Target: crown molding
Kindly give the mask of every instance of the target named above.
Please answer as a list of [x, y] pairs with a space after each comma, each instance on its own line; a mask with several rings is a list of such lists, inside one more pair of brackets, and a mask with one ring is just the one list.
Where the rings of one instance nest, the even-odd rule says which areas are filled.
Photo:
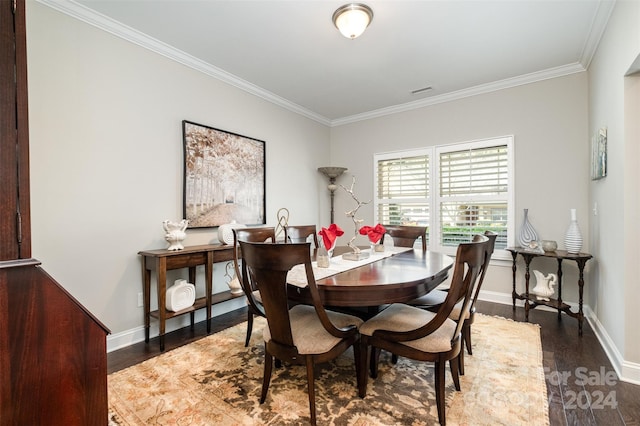
[[36, 0], [40, 3], [60, 12], [149, 50], [203, 73], [283, 108], [328, 126], [332, 123], [329, 119], [257, 86], [251, 83], [160, 41], [71, 0]]
[[589, 36], [583, 48], [580, 62], [498, 81], [419, 100], [331, 120], [238, 77], [149, 36], [71, 0], [37, 0], [39, 3], [161, 55], [290, 111], [330, 127], [334, 127], [408, 111], [424, 107], [453, 101], [469, 97], [585, 71], [591, 62], [617, 0], [601, 0], [593, 20]]
[[591, 25], [588, 37], [583, 48], [580, 61], [584, 68], [588, 69], [602, 37], [606, 29], [606, 27], [614, 8], [617, 0], [600, 0], [598, 4], [598, 8]]
[[412, 110], [424, 107], [453, 101], [469, 97], [515, 87], [532, 83], [585, 71], [585, 69], [580, 62], [568, 65], [562, 66], [498, 81], [476, 86], [470, 88], [444, 94], [406, 103], [354, 115], [331, 121], [331, 126], [333, 127], [384, 116]]

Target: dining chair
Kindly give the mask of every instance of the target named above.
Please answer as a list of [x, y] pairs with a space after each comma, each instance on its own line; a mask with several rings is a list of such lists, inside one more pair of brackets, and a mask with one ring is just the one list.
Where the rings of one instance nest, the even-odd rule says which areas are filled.
[[285, 242], [298, 243], [306, 242], [310, 236], [312, 236], [314, 247], [316, 250], [319, 246], [319, 243], [317, 233], [317, 229], [316, 225], [288, 225], [284, 227], [285, 237]]
[[395, 247], [414, 247], [415, 243], [418, 238], [421, 238], [423, 251], [427, 250], [426, 226], [393, 225], [383, 225], [386, 231], [381, 240], [381, 244], [384, 244], [384, 240], [387, 234], [392, 238]]
[[448, 360], [456, 389], [460, 390], [457, 358], [461, 351], [461, 329], [464, 322], [450, 319], [450, 314], [460, 297], [464, 298], [463, 310], [470, 306], [472, 293], [483, 263], [489, 239], [485, 236], [476, 235], [471, 243], [463, 243], [458, 246], [450, 289], [444, 302], [437, 313], [400, 303], [394, 303], [360, 326], [360, 371], [362, 375], [360, 379], [359, 396], [364, 398], [366, 394], [367, 379], [366, 368], [368, 350], [371, 349], [369, 370], [372, 378], [377, 378], [379, 355], [381, 349], [406, 358], [434, 363], [434, 378], [437, 410], [440, 424], [445, 425], [445, 367]]
[[261, 298], [257, 288], [247, 287], [242, 278], [240, 265], [242, 257], [241, 251], [239, 245], [239, 241], [260, 242], [270, 241], [272, 243], [276, 243], [275, 227], [257, 227], [253, 228], [241, 228], [233, 229], [234, 241], [234, 267], [236, 276], [239, 280], [247, 300], [248, 313], [247, 320], [247, 332], [245, 342], [245, 347], [247, 347], [251, 337], [253, 325], [253, 320], [255, 315], [263, 317], [265, 316]]
[[[310, 243], [282, 243], [270, 244], [239, 241], [243, 257], [242, 268], [242, 277], [247, 288], [257, 287], [261, 295], [267, 323], [263, 333], [265, 348], [264, 372], [260, 404], [264, 403], [270, 382], [274, 359], [294, 364], [306, 365], [306, 370], [311, 424], [316, 425], [314, 371], [315, 365], [333, 360], [353, 346], [357, 383], [360, 388], [360, 348], [358, 327], [364, 322], [359, 318], [351, 315], [325, 310], [317, 288], [311, 262]], [[287, 293], [287, 273], [295, 266], [300, 264], [304, 266], [307, 283], [314, 305], [296, 305], [290, 308]]]
[[[491, 231], [485, 231], [484, 235], [489, 239], [489, 243], [486, 248], [485, 257], [478, 280], [473, 295], [469, 309], [464, 311], [464, 313], [461, 317], [463, 300], [459, 300], [454, 307], [451, 313], [450, 318], [456, 321], [460, 318], [463, 322], [462, 335], [467, 354], [472, 355], [471, 332], [471, 326], [475, 320], [476, 304], [482, 284], [484, 280], [494, 250], [497, 234]], [[436, 313], [440, 307], [444, 302], [448, 293], [448, 289], [436, 289], [424, 295], [407, 303], [407, 304], [429, 310]], [[464, 376], [464, 351], [461, 351], [459, 359], [459, 373]]]

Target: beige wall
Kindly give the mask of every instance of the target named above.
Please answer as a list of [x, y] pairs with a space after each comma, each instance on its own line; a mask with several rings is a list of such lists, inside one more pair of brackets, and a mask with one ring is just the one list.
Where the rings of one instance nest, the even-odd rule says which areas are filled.
[[[348, 167], [349, 171], [339, 182], [350, 186], [352, 176], [356, 176], [356, 192], [364, 202], [373, 198], [373, 154], [508, 135], [514, 135], [515, 165], [515, 205], [516, 233], [522, 223], [524, 207], [529, 209], [529, 217], [540, 238], [556, 240], [563, 247], [564, 234], [569, 224], [569, 208], [577, 208], [579, 222], [585, 238], [583, 251], [589, 251], [588, 220], [589, 146], [587, 132], [587, 77], [585, 72], [544, 81], [388, 116], [335, 127], [331, 132], [331, 157], [334, 164]], [[487, 292], [502, 293], [491, 297], [504, 301], [510, 300], [511, 288], [511, 275], [510, 262], [501, 262], [502, 266], [494, 266], [484, 287]], [[575, 264], [566, 264], [562, 298], [577, 302], [577, 280]], [[336, 198], [336, 212], [343, 212], [353, 208], [353, 201], [346, 193], [338, 191]], [[359, 212], [365, 223], [373, 223], [373, 204], [361, 208]], [[555, 272], [555, 262], [545, 262], [540, 258], [539, 268], [550, 268], [546, 272]], [[347, 218], [336, 214], [340, 225], [349, 226]]]
[[[143, 323], [143, 310], [137, 306], [137, 293], [142, 291], [139, 250], [167, 247], [161, 221], [182, 218], [182, 136], [181, 121], [185, 119], [266, 141], [267, 223], [276, 225], [276, 211], [281, 207], [289, 208], [292, 222], [301, 223], [318, 223], [327, 206], [324, 181], [316, 169], [328, 162], [328, 128], [114, 36], [35, 2], [28, 2], [27, 11], [33, 253], [47, 271], [115, 333], [138, 329]], [[218, 241], [215, 230], [190, 230], [185, 244], [192, 245]], [[242, 300], [229, 302], [232, 308], [243, 306]], [[226, 289], [224, 282], [217, 280], [216, 290]], [[219, 314], [228, 308], [217, 306], [213, 314]]]
[[[637, 95], [637, 83], [624, 83], [623, 75], [640, 52], [639, 2], [618, 1], [604, 38], [589, 71], [383, 117], [330, 128], [296, 114], [32, 1], [27, 4], [31, 155], [31, 177], [33, 253], [43, 266], [115, 333], [131, 333], [131, 340], [139, 339], [143, 321], [142, 308], [137, 307], [137, 294], [141, 289], [139, 250], [164, 247], [162, 220], [181, 218], [182, 192], [182, 147], [181, 120], [186, 119], [267, 141], [267, 222], [273, 226], [278, 208], [289, 207], [292, 222], [328, 224], [328, 199], [325, 179], [315, 171], [318, 166], [336, 165], [350, 168], [339, 181], [347, 186], [356, 175], [356, 192], [363, 202], [373, 197], [372, 154], [507, 135], [515, 136], [515, 205], [516, 231], [520, 228], [523, 209], [528, 207], [531, 221], [541, 238], [557, 240], [562, 248], [571, 208], [576, 208], [585, 240], [583, 249], [596, 255], [588, 267], [586, 301], [596, 314], [595, 325], [618, 369], [639, 378], [640, 345], [635, 324], [635, 303], [640, 295], [635, 265], [639, 180], [637, 141], [625, 124], [625, 106]], [[601, 125], [609, 127], [609, 177], [596, 183], [589, 180], [590, 135]], [[508, 303], [511, 286], [509, 263], [498, 262], [489, 270], [485, 297]], [[353, 225], [342, 213], [353, 208], [353, 201], [340, 189], [336, 194], [336, 221], [349, 233]], [[563, 298], [577, 302], [575, 266], [567, 264]], [[186, 244], [216, 242], [215, 230], [192, 230]], [[360, 209], [360, 215], [367, 223], [373, 220], [373, 205]], [[213, 309], [216, 315], [242, 304]], [[226, 288], [219, 278], [215, 289]], [[540, 267], [554, 269], [553, 261]], [[598, 202], [598, 216], [592, 213]]]
[[640, 383], [640, 336], [637, 325], [637, 302], [640, 298], [640, 287], [638, 283], [638, 244], [640, 229], [638, 223], [640, 179], [637, 123], [640, 110], [637, 106], [640, 98], [637, 77], [625, 77], [640, 54], [640, 2], [623, 0], [617, 2], [604, 35], [589, 69], [590, 116], [589, 133], [594, 134], [600, 127], [608, 127], [608, 177], [599, 181], [591, 182], [589, 188], [592, 207], [597, 203], [599, 210], [591, 225], [597, 267], [592, 277], [592, 306], [599, 321], [597, 325], [607, 332], [609, 339], [603, 341], [616, 368], [622, 375]]

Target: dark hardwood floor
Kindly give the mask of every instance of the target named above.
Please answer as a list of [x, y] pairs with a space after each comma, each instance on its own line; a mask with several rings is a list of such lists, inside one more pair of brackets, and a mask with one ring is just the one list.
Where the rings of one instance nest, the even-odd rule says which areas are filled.
[[[617, 376], [598, 340], [586, 321], [582, 338], [578, 336], [577, 320], [563, 314], [559, 322], [556, 313], [537, 309], [530, 311], [529, 321], [541, 325], [543, 356], [549, 401], [549, 415], [551, 425], [601, 425], [605, 426], [624, 425], [640, 425], [640, 386], [619, 381]], [[108, 373], [114, 372], [161, 354], [157, 338], [151, 340], [149, 344], [142, 342], [108, 354]], [[206, 336], [205, 322], [195, 324], [194, 331], [187, 327], [165, 335], [165, 343], [167, 351]], [[485, 314], [505, 317], [524, 322], [524, 309], [518, 308], [514, 311], [511, 306], [479, 301], [477, 305], [478, 311]], [[241, 309], [216, 317], [212, 321], [212, 333], [219, 331], [246, 320], [246, 309]]]

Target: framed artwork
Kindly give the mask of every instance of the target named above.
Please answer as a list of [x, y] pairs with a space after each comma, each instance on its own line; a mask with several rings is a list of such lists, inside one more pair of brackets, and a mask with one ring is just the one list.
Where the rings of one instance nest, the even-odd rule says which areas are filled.
[[265, 142], [252, 138], [184, 120], [183, 125], [184, 158], [183, 217], [189, 221], [188, 228], [207, 228], [235, 222], [240, 224], [253, 225], [265, 224]]
[[596, 180], [601, 179], [607, 176], [607, 128], [601, 128], [592, 138], [591, 172], [591, 179]]

